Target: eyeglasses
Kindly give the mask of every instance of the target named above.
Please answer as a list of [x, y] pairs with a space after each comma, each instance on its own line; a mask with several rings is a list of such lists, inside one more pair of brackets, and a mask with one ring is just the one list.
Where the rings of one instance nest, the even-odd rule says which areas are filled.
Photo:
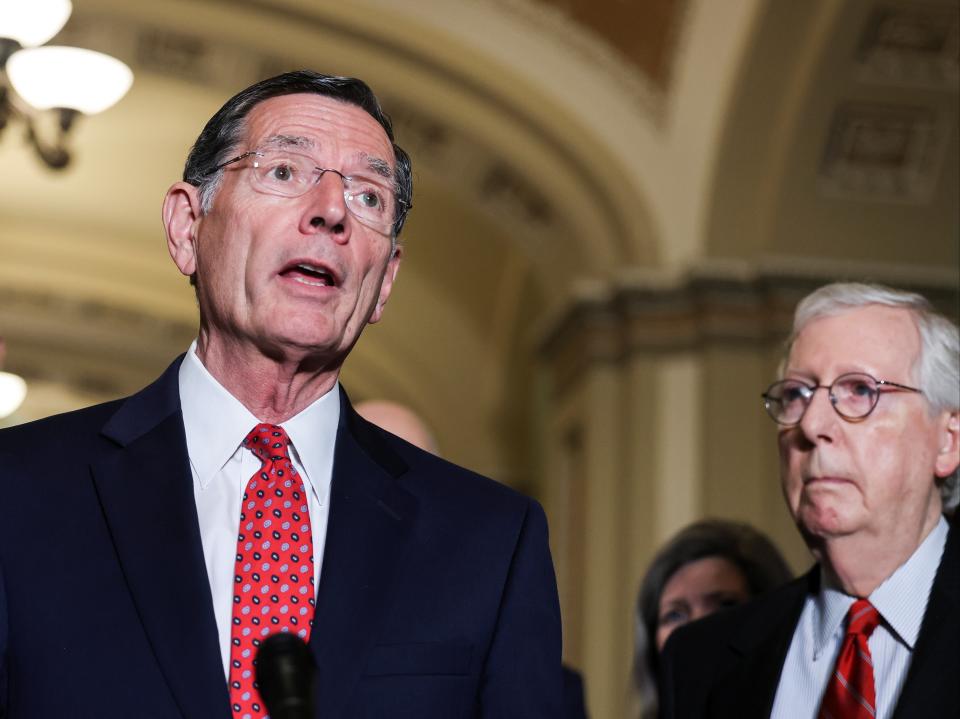
[[[772, 384], [762, 395], [766, 411], [773, 420], [782, 426], [793, 426], [801, 421], [817, 389], [823, 388], [827, 390], [831, 404], [838, 415], [849, 420], [859, 420], [865, 418], [875, 409], [881, 394], [891, 391], [904, 391], [923, 393], [919, 389], [896, 383], [877, 379], [865, 373], [848, 373], [837, 377], [830, 386], [806, 383], [795, 379], [782, 380]], [[891, 388], [886, 390], [880, 388]]]
[[398, 216], [397, 212], [405, 213], [409, 208], [406, 203], [396, 197], [396, 184], [384, 178], [359, 175], [345, 175], [336, 169], [319, 167], [309, 156], [283, 149], [268, 148], [248, 151], [224, 162], [213, 168], [208, 174], [212, 174], [232, 164], [240, 162], [248, 158], [254, 158], [248, 167], [253, 171], [249, 175], [252, 188], [260, 193], [292, 198], [302, 196], [317, 184], [326, 172], [333, 172], [342, 179], [344, 201], [349, 211], [358, 221], [382, 234], [390, 234]]

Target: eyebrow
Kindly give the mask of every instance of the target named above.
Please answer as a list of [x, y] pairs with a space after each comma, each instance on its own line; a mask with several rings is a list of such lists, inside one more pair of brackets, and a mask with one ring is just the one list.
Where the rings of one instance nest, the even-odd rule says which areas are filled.
[[[283, 148], [295, 147], [300, 148], [313, 149], [318, 145], [312, 139], [304, 136], [294, 136], [279, 134], [266, 139], [261, 146], [267, 146]], [[388, 161], [375, 156], [371, 156], [361, 151], [356, 154], [357, 159], [361, 162], [365, 161], [368, 169], [383, 178], [392, 179], [395, 172]]]
[[312, 149], [315, 145], [312, 139], [302, 136], [294, 136], [278, 134], [267, 138], [263, 144], [282, 148], [291, 147], [296, 147]]
[[362, 160], [366, 159], [367, 166], [370, 170], [382, 177], [389, 179], [393, 177], [393, 170], [389, 163], [383, 159], [378, 157], [372, 157], [363, 153], [359, 153], [359, 158]]

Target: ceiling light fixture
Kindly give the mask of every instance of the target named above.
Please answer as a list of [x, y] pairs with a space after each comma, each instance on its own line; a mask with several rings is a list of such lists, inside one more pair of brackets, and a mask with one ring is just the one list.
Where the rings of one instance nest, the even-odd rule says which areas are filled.
[[21, 404], [26, 396], [27, 390], [25, 381], [17, 375], [9, 372], [0, 371], [0, 420], [12, 414]]
[[[25, 381], [17, 375], [8, 372], [0, 371], [0, 420], [12, 414], [22, 404], [27, 392], [27, 386]], [[6, 352], [4, 340], [0, 336], [0, 367], [2, 367]]]
[[[128, 66], [113, 57], [86, 49], [45, 45], [65, 24], [72, 10], [71, 0], [0, 0], [0, 132], [11, 118], [21, 119], [27, 127], [26, 138], [46, 165], [53, 169], [63, 169], [71, 159], [65, 142], [78, 114], [94, 114], [109, 108], [124, 96], [132, 84], [133, 75]], [[43, 112], [56, 112], [58, 121], [53, 139], [41, 139], [37, 121]]]

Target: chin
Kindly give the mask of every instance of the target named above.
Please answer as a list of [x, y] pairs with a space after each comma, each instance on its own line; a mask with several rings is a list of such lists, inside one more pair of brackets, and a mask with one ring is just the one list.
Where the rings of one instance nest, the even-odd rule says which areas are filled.
[[307, 351], [316, 350], [324, 350], [340, 344], [342, 340], [342, 333], [338, 332], [336, 328], [331, 326], [329, 318], [303, 316], [299, 321], [289, 322], [284, 326], [274, 328], [274, 338], [278, 344], [289, 347], [293, 347]]
[[802, 505], [796, 516], [796, 522], [801, 532], [807, 540], [819, 538], [823, 539], [847, 535], [855, 531], [857, 524], [855, 517], [841, 507], [831, 506], [820, 506]]

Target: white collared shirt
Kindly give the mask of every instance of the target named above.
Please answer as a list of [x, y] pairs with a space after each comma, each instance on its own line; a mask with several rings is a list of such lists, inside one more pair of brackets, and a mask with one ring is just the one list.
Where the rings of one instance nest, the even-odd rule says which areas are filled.
[[[943, 517], [906, 562], [872, 592], [868, 599], [881, 615], [881, 622], [869, 638], [868, 644], [873, 662], [876, 694], [876, 719], [888, 719], [892, 714], [901, 693], [948, 533], [948, 525]], [[770, 719], [815, 719], [845, 635], [844, 618], [856, 598], [828, 586], [821, 569], [821, 592], [807, 597], [783, 667]]]
[[[218, 631], [225, 675], [229, 677], [230, 634], [233, 603], [234, 567], [243, 491], [249, 479], [262, 466], [253, 453], [242, 446], [244, 438], [260, 421], [210, 374], [197, 357], [195, 340], [183, 360], [179, 372], [179, 391], [203, 550]], [[335, 441], [340, 413], [339, 384], [297, 415], [281, 424], [291, 440], [291, 459], [295, 467], [307, 480], [313, 547], [315, 583], [318, 587], [326, 536]]]

